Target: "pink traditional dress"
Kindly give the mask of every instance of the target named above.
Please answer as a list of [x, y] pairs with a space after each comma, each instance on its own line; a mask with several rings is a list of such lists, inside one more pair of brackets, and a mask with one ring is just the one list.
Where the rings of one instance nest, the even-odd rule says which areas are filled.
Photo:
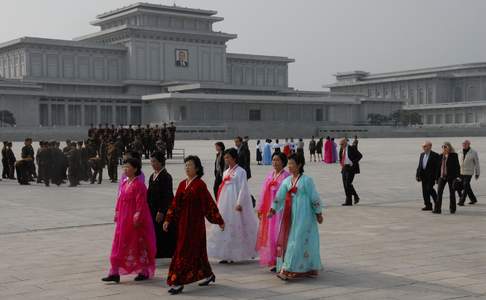
[[276, 194], [281, 184], [290, 174], [286, 170], [282, 170], [277, 175], [274, 170], [267, 175], [263, 183], [259, 200], [256, 206], [257, 211], [260, 216], [259, 226], [256, 245], [256, 249], [259, 253], [260, 261], [260, 266], [265, 266], [272, 267], [276, 265], [276, 244], [280, 228], [281, 218], [281, 213], [278, 213], [273, 217], [269, 219], [267, 216], [274, 200]]
[[332, 155], [333, 149], [333, 145], [331, 140], [327, 140], [326, 138], [326, 141], [324, 145], [324, 157], [323, 161], [326, 163], [330, 164], [333, 163], [333, 153]]
[[150, 212], [147, 201], [147, 190], [144, 184], [136, 177], [133, 181], [127, 180], [122, 182], [116, 206], [115, 217], [116, 224], [110, 259], [111, 264], [110, 275], [144, 274], [150, 278], [154, 276], [155, 270], [156, 242], [154, 228]]

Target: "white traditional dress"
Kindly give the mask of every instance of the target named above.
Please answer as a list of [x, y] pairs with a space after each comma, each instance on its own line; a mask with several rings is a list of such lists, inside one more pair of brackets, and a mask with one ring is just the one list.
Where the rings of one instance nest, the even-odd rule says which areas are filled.
[[[223, 181], [218, 192], [218, 209], [225, 223], [225, 228], [223, 232], [217, 225], [212, 226], [208, 238], [208, 256], [222, 260], [233, 261], [241, 261], [255, 258], [257, 255], [255, 248], [257, 229], [257, 218], [253, 209], [251, 197], [247, 182], [247, 177], [244, 169], [236, 165], [235, 167], [227, 169], [223, 175]], [[242, 206], [242, 211], [236, 211], [236, 205]]]

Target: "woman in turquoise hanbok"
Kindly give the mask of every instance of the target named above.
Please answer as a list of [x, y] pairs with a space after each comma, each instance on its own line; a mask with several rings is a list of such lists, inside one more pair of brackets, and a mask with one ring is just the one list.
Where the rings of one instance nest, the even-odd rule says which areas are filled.
[[291, 176], [287, 177], [282, 183], [273, 202], [271, 210], [268, 215], [270, 217], [283, 209], [282, 221], [277, 242], [277, 275], [280, 279], [285, 280], [292, 278], [317, 276], [322, 267], [320, 256], [320, 252], [318, 226], [323, 221], [322, 210], [322, 206], [319, 195], [311, 178], [303, 174], [303, 170], [304, 162], [300, 156], [294, 154], [289, 157], [288, 166]]

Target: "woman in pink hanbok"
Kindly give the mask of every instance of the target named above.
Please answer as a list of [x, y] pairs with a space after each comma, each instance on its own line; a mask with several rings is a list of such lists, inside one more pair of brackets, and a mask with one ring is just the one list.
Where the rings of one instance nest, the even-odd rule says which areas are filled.
[[102, 279], [102, 281], [119, 283], [120, 279], [120, 275], [138, 274], [134, 281], [139, 281], [146, 280], [153, 277], [155, 272], [156, 241], [153, 223], [147, 201], [147, 190], [144, 184], [137, 178], [141, 173], [141, 161], [134, 158], [128, 158], [125, 162], [124, 169], [127, 179], [122, 184], [116, 206], [114, 219], [116, 224], [110, 259], [111, 264], [111, 268], [108, 276]]
[[328, 135], [324, 144], [324, 160], [323, 158], [324, 163], [330, 164], [333, 163], [333, 145], [330, 137]]
[[276, 247], [277, 239], [279, 232], [281, 220], [281, 213], [279, 213], [272, 218], [268, 218], [267, 215], [271, 207], [275, 197], [276, 193], [284, 179], [288, 177], [289, 173], [284, 169], [287, 164], [287, 156], [283, 153], [275, 153], [272, 157], [272, 164], [274, 169], [267, 175], [263, 183], [259, 200], [257, 203], [256, 208], [259, 220], [259, 225], [256, 245], [256, 249], [259, 253], [260, 261], [260, 266], [272, 267], [271, 271], [275, 272], [276, 260], [276, 256], [277, 252]]

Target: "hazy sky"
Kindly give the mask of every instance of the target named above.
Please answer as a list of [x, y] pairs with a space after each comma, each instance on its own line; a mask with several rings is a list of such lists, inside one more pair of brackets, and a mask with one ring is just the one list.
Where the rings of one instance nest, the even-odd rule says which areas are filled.
[[[176, 5], [217, 10], [225, 20], [216, 24], [216, 30], [238, 34], [238, 39], [228, 42], [228, 51], [245, 53], [288, 56], [297, 59], [289, 68], [290, 86], [300, 89], [321, 90], [323, 84], [333, 82], [336, 71], [365, 70], [373, 73], [415, 68], [482, 61], [486, 61], [486, 17], [486, 1], [482, 0], [250, 0], [177, 0]], [[136, 2], [128, 0], [0, 0], [2, 15], [0, 19], [0, 42], [24, 36], [32, 36], [68, 39], [98, 30], [89, 24], [97, 14]], [[175, 1], [145, 1], [172, 5]]]

